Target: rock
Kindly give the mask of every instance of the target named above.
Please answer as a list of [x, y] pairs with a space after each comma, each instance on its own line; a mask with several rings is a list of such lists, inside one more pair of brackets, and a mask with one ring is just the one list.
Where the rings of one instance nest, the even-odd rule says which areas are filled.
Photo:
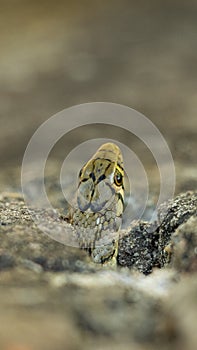
[[[168, 264], [170, 261], [171, 257], [173, 257], [173, 253], [176, 249], [176, 243], [178, 243], [178, 239], [176, 241], [177, 231], [182, 224], [187, 222], [191, 217], [197, 215], [197, 192], [193, 191], [188, 191], [188, 192], [180, 194], [172, 200], [168, 202], [161, 205], [159, 209], [158, 216], [158, 223], [159, 225], [158, 232], [160, 236], [159, 240], [159, 244], [158, 248], [161, 254], [160, 259], [161, 266]], [[172, 251], [172, 244], [174, 248]]]
[[[37, 228], [23, 200], [8, 194], [0, 200], [0, 214], [3, 224], [0, 228], [1, 247], [0, 252], [0, 302], [1, 314], [0, 345], [1, 349], [21, 347], [41, 349], [61, 349], [67, 347], [78, 350], [92, 349], [92, 344], [100, 344], [101, 349], [113, 348], [119, 350], [132, 348], [145, 350], [149, 348], [156, 350], [160, 347], [171, 350], [185, 348], [193, 350], [196, 338], [193, 326], [196, 321], [195, 308], [196, 276], [194, 272], [196, 268], [196, 223], [195, 210], [196, 196], [193, 191], [176, 197], [173, 201], [164, 205], [165, 210], [160, 210], [159, 221], [154, 224], [141, 221], [133, 222], [127, 231], [122, 231], [119, 243], [118, 268], [115, 272], [92, 263], [84, 251], [68, 247], [53, 240]], [[193, 272], [193, 280], [191, 288], [188, 283], [186, 290], [180, 280], [181, 272]], [[168, 255], [164, 250], [170, 245]]]
[[142, 272], [146, 275], [152, 272], [153, 266], [161, 267], [155, 263], [156, 261], [159, 237], [158, 233], [155, 230], [154, 226], [146, 222], [137, 221], [133, 223], [131, 227], [127, 232], [123, 232], [123, 237], [119, 241], [119, 246], [117, 260], [119, 265], [126, 267], [133, 268]]
[[[177, 267], [184, 264], [189, 265], [191, 269], [196, 269], [196, 230], [194, 221], [193, 221], [197, 211], [197, 192], [188, 191], [179, 195], [173, 199], [161, 205], [158, 212], [158, 221], [153, 224], [141, 221], [133, 222], [131, 226], [128, 230], [123, 232], [119, 242], [118, 263], [121, 266], [125, 266], [136, 269], [145, 274], [148, 274], [152, 272], [153, 268], [158, 267], [160, 268], [170, 263], [171, 258], [175, 253], [173, 267]], [[189, 223], [185, 226], [181, 229], [181, 225], [188, 222]], [[186, 229], [187, 233], [183, 233], [184, 229]], [[178, 259], [182, 261], [178, 265]]]
[[171, 266], [182, 272], [197, 272], [197, 216], [191, 216], [188, 221], [179, 226], [175, 231], [172, 236], [171, 243]]
[[31, 216], [34, 212], [34, 209], [29, 210], [21, 197], [11, 193], [10, 195], [6, 193], [5, 195], [1, 195], [0, 208], [0, 220], [4, 223], [0, 227], [0, 239], [1, 243], [0, 252], [0, 270], [11, 268], [15, 266], [21, 266], [38, 271], [44, 270], [45, 271], [79, 271], [77, 272], [87, 271], [93, 267], [89, 267], [87, 254], [83, 251], [79, 249], [66, 246], [55, 241], [38, 229]]

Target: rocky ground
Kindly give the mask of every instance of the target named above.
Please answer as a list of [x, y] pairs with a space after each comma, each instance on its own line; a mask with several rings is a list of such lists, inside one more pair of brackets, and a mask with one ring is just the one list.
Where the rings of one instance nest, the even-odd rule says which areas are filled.
[[[143, 221], [133, 222], [119, 242], [118, 266], [115, 271], [92, 263], [87, 253], [77, 248], [68, 247], [53, 240], [37, 228], [21, 195], [16, 193], [1, 194], [0, 209], [1, 226], [0, 231], [1, 248], [0, 253], [0, 285], [1, 325], [0, 330], [1, 348], [10, 350], [21, 349], [31, 350], [38, 349], [88, 349], [94, 347], [101, 349], [113, 348], [118, 349], [158, 349], [194, 349], [197, 339], [194, 331], [196, 319], [197, 255], [197, 239], [196, 222], [197, 194], [191, 191], [181, 194], [160, 208], [156, 228]], [[165, 207], [165, 215], [161, 214]]]

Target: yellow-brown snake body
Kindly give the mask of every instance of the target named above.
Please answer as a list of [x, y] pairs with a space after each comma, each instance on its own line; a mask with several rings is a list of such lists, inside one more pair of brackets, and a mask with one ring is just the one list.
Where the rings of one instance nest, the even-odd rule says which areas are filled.
[[111, 260], [117, 254], [117, 232], [121, 226], [124, 203], [124, 177], [123, 158], [120, 150], [118, 146], [112, 143], [106, 143], [101, 146], [88, 162], [84, 165], [79, 174], [79, 178], [77, 194], [77, 208], [71, 210], [69, 220], [77, 233], [79, 244], [82, 248], [91, 248], [93, 260], [97, 262], [103, 262]]

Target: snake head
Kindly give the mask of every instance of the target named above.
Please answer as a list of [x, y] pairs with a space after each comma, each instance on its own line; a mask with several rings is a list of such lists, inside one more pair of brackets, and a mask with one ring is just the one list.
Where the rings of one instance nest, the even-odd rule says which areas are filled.
[[100, 212], [112, 209], [118, 217], [122, 215], [124, 204], [124, 178], [123, 159], [122, 154], [118, 146], [112, 143], [107, 143], [102, 145], [87, 163], [82, 168], [79, 174], [79, 178], [77, 196], [77, 201], [79, 209], [83, 212], [89, 210], [92, 212]]

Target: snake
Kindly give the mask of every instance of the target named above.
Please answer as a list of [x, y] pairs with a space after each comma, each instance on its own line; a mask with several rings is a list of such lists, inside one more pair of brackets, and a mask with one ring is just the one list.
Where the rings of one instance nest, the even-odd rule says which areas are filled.
[[120, 230], [124, 208], [124, 174], [123, 157], [120, 149], [115, 143], [104, 143], [99, 148], [91, 158], [82, 168], [79, 173], [78, 180], [78, 185], [76, 199], [76, 206], [71, 208], [67, 220], [75, 230], [80, 247], [88, 250], [94, 262], [98, 263], [114, 265], [116, 260], [118, 245], [118, 231]]

